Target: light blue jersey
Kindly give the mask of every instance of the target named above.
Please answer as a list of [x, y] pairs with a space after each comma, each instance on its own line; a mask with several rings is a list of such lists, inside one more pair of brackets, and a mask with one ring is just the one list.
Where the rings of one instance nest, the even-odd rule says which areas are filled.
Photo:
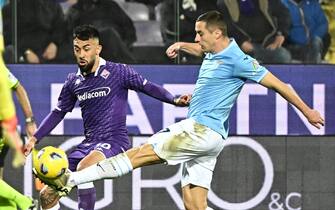
[[229, 46], [220, 52], [215, 54], [210, 53], [206, 54], [200, 69], [198, 78], [189, 108], [188, 118], [192, 118], [199, 123], [208, 127], [222, 135], [225, 140], [227, 138], [229, 129], [228, 120], [230, 112], [241, 90], [247, 79], [252, 80], [258, 83], [261, 81], [268, 71], [265, 67], [259, 65], [255, 59], [245, 54], [238, 46], [234, 39], [231, 39]]

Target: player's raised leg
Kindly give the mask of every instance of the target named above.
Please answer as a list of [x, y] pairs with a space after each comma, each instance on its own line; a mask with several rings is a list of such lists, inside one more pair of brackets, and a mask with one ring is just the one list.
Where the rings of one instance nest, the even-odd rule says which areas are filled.
[[140, 147], [138, 147], [131, 149], [126, 152], [110, 158], [101, 161], [95, 165], [89, 167], [77, 172], [72, 172], [67, 182], [68, 186], [75, 186], [81, 184], [90, 182], [106, 178], [114, 178], [122, 176], [129, 173], [134, 169], [146, 165], [150, 165], [165, 162], [159, 158], [153, 150], [152, 145], [148, 144], [145, 144]]

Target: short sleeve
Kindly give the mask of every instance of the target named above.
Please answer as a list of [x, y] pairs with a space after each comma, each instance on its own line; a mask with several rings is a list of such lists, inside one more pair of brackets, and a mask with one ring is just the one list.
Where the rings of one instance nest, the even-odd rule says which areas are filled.
[[12, 88], [10, 89], [14, 88], [14, 89], [18, 86], [19, 82], [17, 78], [8, 70], [7, 69], [8, 75], [8, 82], [9, 88]]
[[257, 60], [248, 55], [245, 55], [236, 61], [235, 66], [234, 74], [235, 76], [254, 81], [258, 83], [262, 80], [268, 71], [265, 67], [259, 64]]

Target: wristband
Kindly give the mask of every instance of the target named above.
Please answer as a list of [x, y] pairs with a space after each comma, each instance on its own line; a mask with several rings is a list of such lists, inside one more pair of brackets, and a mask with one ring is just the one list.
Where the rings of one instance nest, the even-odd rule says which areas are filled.
[[35, 120], [33, 116], [31, 117], [27, 117], [25, 120], [26, 125], [27, 124], [31, 123], [35, 123]]
[[180, 101], [179, 97], [175, 97], [173, 100], [174, 105], [178, 105], [178, 104]]

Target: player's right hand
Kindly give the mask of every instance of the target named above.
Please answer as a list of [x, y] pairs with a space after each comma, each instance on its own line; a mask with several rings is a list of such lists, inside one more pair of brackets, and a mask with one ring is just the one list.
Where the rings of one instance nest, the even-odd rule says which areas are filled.
[[191, 94], [184, 94], [186, 95], [182, 95], [174, 99], [174, 102], [176, 106], [184, 107], [189, 106], [192, 96]]
[[309, 122], [311, 124], [315, 127], [319, 129], [323, 126], [324, 126], [325, 122], [325, 121], [321, 115], [317, 110], [310, 109], [305, 115]]
[[37, 142], [37, 139], [33, 136], [31, 136], [28, 141], [26, 145], [24, 147], [24, 155], [27, 156], [29, 155], [34, 147], [36, 142]]
[[177, 42], [173, 44], [167, 48], [166, 53], [167, 56], [172, 59], [177, 57], [180, 49], [180, 44], [181, 43]]

